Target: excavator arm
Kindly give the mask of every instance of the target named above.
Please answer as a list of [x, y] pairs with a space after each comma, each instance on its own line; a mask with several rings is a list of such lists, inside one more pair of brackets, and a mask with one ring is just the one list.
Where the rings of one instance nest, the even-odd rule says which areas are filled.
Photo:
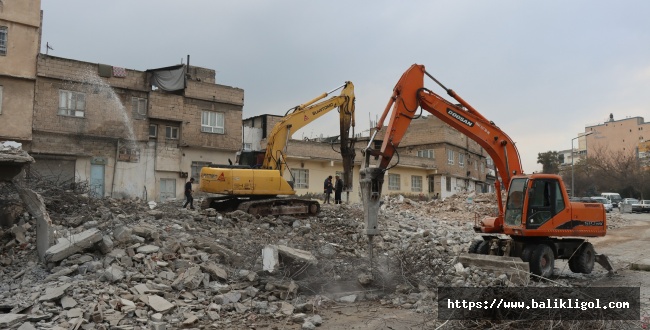
[[[324, 115], [334, 109], [338, 107], [340, 116], [340, 132], [341, 150], [343, 162], [344, 176], [343, 180], [347, 185], [351, 185], [352, 179], [352, 167], [355, 154], [350, 135], [350, 128], [355, 126], [354, 116], [355, 104], [354, 85], [348, 81], [345, 84], [329, 92], [324, 93], [313, 99], [305, 103], [290, 109], [281, 121], [275, 125], [268, 138], [267, 146], [262, 168], [269, 169], [279, 170], [282, 176], [286, 168], [285, 157], [287, 144], [292, 135], [303, 127]], [[341, 88], [343, 88], [340, 95], [324, 100], [328, 95]]]
[[[377, 125], [365, 151], [365, 167], [361, 173], [361, 190], [367, 227], [366, 232], [369, 236], [378, 234], [376, 217], [384, 172], [387, 170], [411, 122], [418, 114], [418, 109], [422, 108], [478, 143], [483, 147], [494, 161], [498, 175], [507, 190], [512, 176], [523, 174], [519, 152], [511, 138], [491, 121], [489, 121], [453, 91], [445, 87], [425, 71], [425, 66], [414, 64], [402, 76], [396, 85], [392, 95]], [[450, 102], [428, 89], [424, 88], [424, 78], [425, 74], [441, 86], [452, 97], [461, 104], [454, 104]], [[383, 128], [384, 122], [390, 113], [390, 118], [380, 150], [374, 150], [370, 148], [378, 132]], [[503, 206], [501, 195], [497, 193], [499, 209], [499, 219], [503, 218]], [[370, 167], [370, 156], [379, 156], [378, 164], [374, 167]], [[499, 180], [495, 182], [497, 192], [501, 191]]]

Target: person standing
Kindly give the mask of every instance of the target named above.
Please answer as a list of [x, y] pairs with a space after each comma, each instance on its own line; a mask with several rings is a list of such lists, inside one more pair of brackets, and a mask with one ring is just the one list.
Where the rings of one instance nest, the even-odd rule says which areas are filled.
[[341, 197], [343, 189], [343, 181], [337, 174], [335, 182], [335, 188], [334, 186], [335, 192], [335, 204], [341, 204], [342, 202]]
[[332, 180], [332, 176], [331, 175], [327, 177], [324, 182], [324, 203], [329, 204], [330, 204], [330, 196], [332, 192], [333, 188]]
[[194, 178], [190, 178], [190, 179], [185, 185], [185, 193], [186, 201], [183, 207], [184, 208], [186, 208], [188, 204], [190, 205], [190, 209], [194, 211], [193, 202], [193, 198], [192, 194], [193, 190], [192, 189], [192, 185], [194, 182]]

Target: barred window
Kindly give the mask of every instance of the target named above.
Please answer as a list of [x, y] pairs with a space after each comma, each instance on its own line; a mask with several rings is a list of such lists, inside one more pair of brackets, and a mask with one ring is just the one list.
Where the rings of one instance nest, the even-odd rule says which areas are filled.
[[449, 165], [453, 165], [454, 163], [454, 151], [452, 150], [447, 150], [448, 162]]
[[411, 176], [411, 190], [414, 192], [421, 192], [422, 190], [422, 176]]
[[8, 29], [6, 26], [0, 26], [0, 55], [5, 56], [7, 52]]
[[458, 162], [460, 167], [464, 167], [465, 159], [465, 154], [459, 153], [459, 160]]
[[293, 169], [291, 170], [294, 181], [294, 187], [297, 188], [304, 189], [308, 189], [309, 187], [309, 170], [305, 169]]
[[388, 189], [391, 190], [400, 190], [400, 175], [398, 174], [389, 174], [388, 177]]
[[200, 176], [200, 172], [203, 167], [208, 167], [211, 163], [212, 162], [197, 161], [193, 161], [191, 164], [191, 178], [195, 178], [196, 181]]
[[136, 97], [132, 97], [132, 109], [134, 113], [139, 115], [144, 116], [147, 114], [147, 99], [143, 98]]

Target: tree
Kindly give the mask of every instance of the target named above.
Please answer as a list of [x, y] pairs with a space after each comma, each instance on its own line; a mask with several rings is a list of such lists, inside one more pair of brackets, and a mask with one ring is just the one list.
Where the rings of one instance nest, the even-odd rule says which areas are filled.
[[561, 158], [557, 151], [548, 151], [543, 153], [538, 153], [537, 163], [543, 165], [542, 173], [549, 174], [557, 174], [560, 172], [559, 167], [562, 158], [563, 161], [563, 154]]

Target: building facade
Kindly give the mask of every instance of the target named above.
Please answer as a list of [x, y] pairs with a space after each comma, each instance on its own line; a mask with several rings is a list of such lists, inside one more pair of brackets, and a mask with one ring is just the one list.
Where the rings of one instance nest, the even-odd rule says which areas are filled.
[[4, 2], [0, 8], [0, 123], [0, 139], [28, 143], [32, 138], [32, 126], [34, 95], [36, 76], [36, 58], [40, 48], [41, 22], [40, 0], [26, 0]]
[[614, 120], [613, 114], [610, 114], [609, 120], [601, 124], [590, 126], [586, 126], [585, 133], [594, 132], [586, 136], [586, 147], [587, 153], [590, 157], [599, 154], [615, 154], [617, 153], [638, 155], [640, 145], [650, 139], [650, 123], [645, 122], [643, 117], [632, 117], [618, 120]]
[[150, 200], [163, 200], [183, 197], [183, 183], [191, 177], [198, 179], [199, 168], [206, 164], [226, 162], [240, 149], [242, 132], [241, 125], [244, 93], [241, 89], [215, 84], [215, 71], [199, 67], [175, 66], [186, 81], [182, 89], [170, 91], [152, 87], [152, 77], [157, 70], [140, 71], [50, 56], [42, 54], [38, 57], [37, 76], [34, 103], [33, 140], [26, 148], [36, 160], [33, 169], [36, 174], [58, 182], [88, 182], [93, 196], [138, 197]]

